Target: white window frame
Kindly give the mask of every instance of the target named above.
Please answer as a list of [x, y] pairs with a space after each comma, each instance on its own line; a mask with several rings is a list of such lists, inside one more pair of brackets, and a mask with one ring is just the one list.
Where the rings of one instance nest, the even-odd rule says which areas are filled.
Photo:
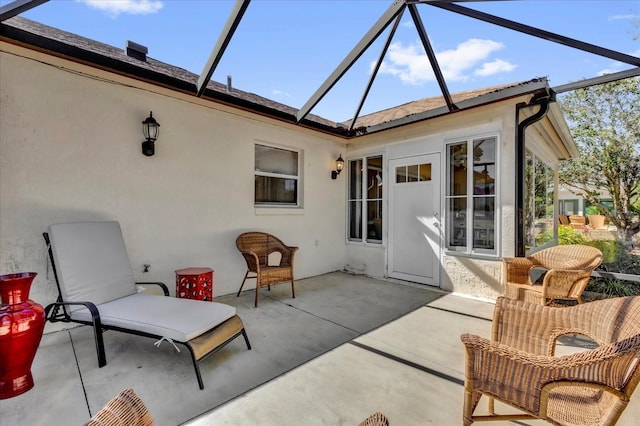
[[[261, 141], [256, 141], [254, 144], [254, 207], [259, 208], [301, 208], [303, 192], [302, 185], [303, 181], [302, 176], [303, 154], [303, 150], [286, 146], [282, 146]], [[255, 165], [255, 152], [257, 146], [262, 146], [297, 153], [297, 175], [281, 174], [256, 170]], [[287, 179], [292, 179], [296, 181], [296, 203], [278, 202], [256, 202], [255, 183], [255, 176], [271, 177]]]
[[[368, 162], [370, 158], [377, 157], [381, 157], [381, 170], [383, 178], [385, 173], [385, 155], [381, 152], [376, 152], [355, 156], [347, 159], [347, 217], [346, 238], [349, 243], [357, 244], [370, 245], [378, 247], [383, 246], [385, 237], [384, 232], [387, 212], [385, 208], [387, 197], [385, 185], [382, 185], [382, 198], [368, 198], [368, 183], [366, 173], [368, 169]], [[382, 204], [382, 225], [381, 223], [382, 234], [380, 239], [368, 239], [367, 202], [377, 200]], [[350, 191], [351, 185], [352, 161], [362, 160], [362, 169], [360, 173], [361, 187], [361, 198], [352, 198]], [[351, 203], [358, 200], [360, 204], [360, 216], [361, 227], [360, 231], [362, 238], [353, 238], [350, 236], [351, 230]]]
[[[449, 254], [494, 258], [499, 257], [501, 241], [500, 217], [501, 211], [500, 191], [501, 185], [500, 150], [500, 133], [489, 133], [452, 139], [445, 141], [444, 154], [445, 167], [444, 192], [444, 231], [445, 251]], [[473, 143], [478, 140], [495, 138], [495, 167], [496, 173], [494, 184], [494, 210], [493, 214], [494, 238], [494, 249], [473, 248], [474, 230], [474, 219], [473, 215], [474, 199], [479, 194], [474, 194], [473, 171]], [[467, 190], [465, 196], [456, 196], [449, 194], [451, 173], [450, 172], [451, 163], [450, 156], [450, 146], [467, 143], [467, 173], [466, 180]], [[455, 220], [450, 215], [449, 205], [450, 199], [465, 197], [466, 201], [466, 208], [465, 217], [466, 225], [465, 230], [466, 246], [458, 246], [450, 245], [450, 236], [451, 228], [449, 224]], [[469, 161], [470, 152], [471, 156]]]

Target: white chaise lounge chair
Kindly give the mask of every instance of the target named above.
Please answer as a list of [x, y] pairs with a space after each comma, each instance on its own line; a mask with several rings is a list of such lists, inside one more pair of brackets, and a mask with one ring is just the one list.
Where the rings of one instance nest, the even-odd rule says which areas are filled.
[[[45, 308], [48, 321], [74, 322], [93, 326], [99, 367], [106, 365], [102, 330], [114, 330], [159, 339], [163, 338], [186, 346], [191, 354], [200, 390], [204, 387], [198, 363], [240, 335], [244, 336], [247, 348], [252, 349], [241, 319], [237, 315], [234, 307], [219, 303], [170, 297], [167, 287], [162, 283], [135, 283], [119, 223], [112, 222], [88, 222], [51, 225], [44, 237], [47, 243], [59, 292], [58, 300]], [[138, 293], [136, 284], [157, 284], [163, 288], [165, 296]]]

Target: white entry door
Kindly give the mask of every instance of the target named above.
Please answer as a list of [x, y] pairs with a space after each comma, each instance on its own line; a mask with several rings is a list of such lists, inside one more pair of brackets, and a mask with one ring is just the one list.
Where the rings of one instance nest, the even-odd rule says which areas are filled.
[[440, 154], [436, 153], [389, 160], [389, 167], [389, 210], [390, 216], [389, 225], [388, 276], [396, 278], [435, 286], [439, 286], [439, 256], [441, 243], [440, 220]]

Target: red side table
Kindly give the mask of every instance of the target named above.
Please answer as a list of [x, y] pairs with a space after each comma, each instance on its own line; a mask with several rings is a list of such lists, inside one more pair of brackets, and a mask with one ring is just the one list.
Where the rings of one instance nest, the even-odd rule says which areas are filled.
[[213, 301], [213, 269], [204, 267], [192, 267], [183, 269], [176, 270], [176, 297], [208, 301]]

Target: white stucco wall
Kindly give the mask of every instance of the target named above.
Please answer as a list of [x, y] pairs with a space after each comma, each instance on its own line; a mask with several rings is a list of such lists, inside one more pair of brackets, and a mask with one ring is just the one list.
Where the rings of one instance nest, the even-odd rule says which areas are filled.
[[[501, 143], [498, 155], [500, 183], [499, 190], [499, 221], [500, 239], [498, 243], [498, 254], [494, 257], [475, 257], [449, 253], [445, 250], [441, 250], [440, 289], [485, 299], [494, 299], [503, 292], [501, 282], [501, 256], [513, 256], [515, 240], [514, 228], [515, 178], [515, 105], [526, 100], [526, 96], [493, 104], [482, 108], [465, 111], [425, 122], [359, 138], [348, 146], [348, 156], [356, 157], [385, 150], [385, 163], [391, 158], [437, 152], [441, 153], [441, 169], [443, 173], [441, 181], [441, 216], [445, 216], [444, 189], [445, 181], [444, 174], [446, 157], [444, 147], [448, 141], [488, 134], [497, 134]], [[385, 250], [388, 239], [385, 235], [383, 248], [376, 249], [352, 243], [348, 245], [346, 264], [353, 266], [355, 271], [368, 275], [384, 277], [386, 273], [384, 266], [386, 261]]]
[[[214, 269], [214, 295], [230, 294], [238, 290], [246, 267], [234, 244], [237, 234], [249, 230], [263, 230], [279, 236], [286, 243], [299, 246], [294, 270], [298, 279], [344, 268], [345, 202], [343, 180], [329, 179], [336, 158], [346, 150], [339, 139], [293, 126], [118, 76], [2, 43], [0, 57], [0, 272], [38, 271], [30, 297], [43, 305], [55, 300], [56, 292], [52, 274], [47, 268], [46, 251], [41, 234], [51, 223], [103, 220], [120, 220], [136, 280], [162, 281], [175, 291], [175, 270], [191, 266], [207, 266]], [[254, 209], [254, 144], [258, 142], [303, 150], [304, 209]], [[141, 155], [142, 123], [151, 110], [161, 126], [154, 157]], [[152, 265], [148, 273], [142, 273], [144, 263]]]
[[[296, 256], [295, 274], [298, 279], [341, 269], [380, 278], [387, 275], [387, 224], [383, 225], [383, 244], [364, 244], [346, 241], [346, 174], [329, 179], [339, 153], [348, 158], [383, 154], [386, 167], [390, 158], [439, 152], [444, 174], [445, 143], [452, 140], [490, 134], [499, 136], [499, 250], [495, 257], [474, 257], [440, 251], [440, 289], [490, 300], [501, 294], [501, 257], [514, 255], [515, 149], [515, 104], [528, 101], [526, 96], [354, 139], [346, 147], [344, 140], [218, 104], [0, 42], [0, 273], [23, 271], [39, 272], [30, 296], [44, 305], [55, 300], [56, 290], [41, 234], [51, 223], [100, 220], [120, 220], [136, 280], [166, 282], [174, 292], [175, 270], [190, 266], [208, 266], [214, 268], [214, 295], [234, 293], [240, 285], [246, 267], [234, 244], [237, 234], [249, 230], [262, 230], [276, 234], [287, 243], [301, 247]], [[253, 207], [255, 142], [303, 151], [303, 209], [261, 209]], [[527, 130], [527, 145], [555, 160], [563, 153], [548, 119]], [[154, 158], [141, 155], [141, 124], [151, 109], [161, 125]], [[152, 265], [149, 273], [142, 273], [144, 263]], [[443, 200], [441, 216], [446, 220]]]

